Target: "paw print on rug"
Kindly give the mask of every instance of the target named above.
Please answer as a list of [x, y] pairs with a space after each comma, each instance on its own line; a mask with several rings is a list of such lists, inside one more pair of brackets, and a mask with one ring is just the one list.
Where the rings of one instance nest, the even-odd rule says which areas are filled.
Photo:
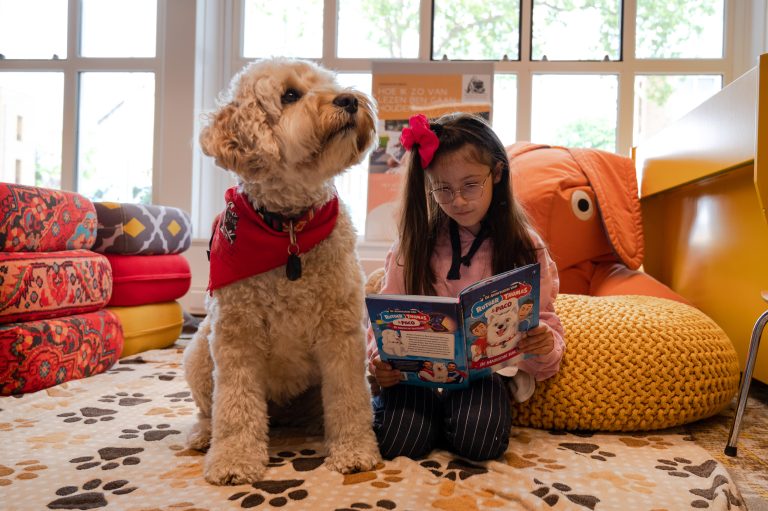
[[166, 371], [164, 372], [159, 372], [148, 375], [142, 376], [142, 378], [153, 379], [157, 379], [161, 381], [173, 381], [178, 375], [176, 371]]
[[601, 500], [595, 496], [579, 494], [573, 493], [571, 487], [565, 484], [557, 482], [548, 485], [538, 479], [534, 479], [534, 483], [540, 486], [530, 493], [541, 499], [550, 507], [554, 507], [563, 496], [572, 503], [590, 510], [594, 510], [597, 505]]
[[556, 459], [541, 457], [535, 453], [526, 453], [521, 456], [514, 452], [509, 451], [504, 454], [505, 461], [508, 465], [514, 468], [523, 469], [533, 468], [535, 470], [545, 472], [552, 472], [558, 470], [562, 470], [566, 468], [566, 466], [558, 463]]
[[648, 447], [660, 450], [665, 450], [673, 446], [674, 444], [668, 441], [663, 437], [657, 436], [649, 436], [647, 437], [637, 436], [631, 437], [619, 437], [620, 441], [629, 447], [636, 448]]
[[397, 507], [396, 503], [387, 499], [378, 500], [375, 504], [370, 504], [363, 502], [357, 502], [353, 503], [348, 507], [339, 508], [335, 508], [334, 511], [348, 511], [371, 510], [383, 510], [387, 511], [396, 509]]
[[467, 462], [460, 459], [451, 460], [445, 469], [439, 461], [429, 459], [420, 462], [421, 466], [429, 470], [436, 476], [446, 478], [455, 482], [457, 479], [464, 480], [470, 477], [488, 473], [488, 470], [484, 467]]
[[[56, 493], [60, 498], [48, 503], [47, 507], [50, 509], [76, 509], [85, 510], [108, 506], [105, 491], [114, 495], [122, 495], [130, 493], [138, 488], [130, 486], [126, 487], [129, 481], [123, 480], [116, 480], [102, 484], [101, 479], [94, 479], [83, 484], [82, 488], [83, 492], [77, 493], [80, 488], [73, 486], [67, 486], [59, 488]], [[97, 491], [100, 487], [102, 491]]]
[[498, 494], [490, 488], [474, 489], [465, 487], [455, 481], [446, 479], [439, 479], [438, 493], [432, 501], [430, 507], [445, 511], [500, 509], [506, 508], [509, 503], [508, 497], [499, 498]]
[[707, 500], [698, 499], [691, 502], [691, 507], [701, 509], [709, 508], [711, 502], [716, 499], [719, 487], [725, 484], [727, 486], [721, 489], [723, 495], [726, 500], [729, 509], [732, 507], [742, 507], [743, 503], [741, 499], [732, 493], [728, 487], [728, 479], [721, 475], [717, 475], [709, 488], [696, 489], [688, 490], [693, 494]]
[[657, 486], [656, 482], [647, 479], [644, 475], [637, 473], [621, 473], [610, 470], [604, 471], [594, 471], [589, 473], [590, 478], [595, 479], [599, 479], [607, 481], [615, 487], [626, 493], [631, 492], [649, 495], [653, 494], [653, 489]]
[[589, 455], [590, 458], [601, 461], [605, 461], [609, 458], [615, 457], [616, 454], [606, 451], [599, 450], [599, 446], [595, 444], [579, 442], [568, 442], [564, 443], [560, 443], [558, 449], [561, 450], [569, 450], [581, 455]]
[[322, 465], [326, 456], [315, 456], [317, 451], [310, 449], [304, 449], [296, 453], [289, 451], [283, 451], [279, 452], [274, 456], [270, 456], [267, 467], [279, 467], [290, 463], [295, 471], [302, 472], [306, 472], [314, 470]]
[[123, 465], [127, 466], [132, 465], [136, 465], [140, 463], [140, 459], [133, 455], [143, 452], [144, 448], [105, 447], [97, 451], [99, 459], [94, 456], [77, 457], [69, 460], [70, 463], [77, 464], [76, 470], [84, 470], [100, 466], [102, 470], [111, 470], [119, 467]]
[[103, 395], [99, 400], [100, 402], [113, 403], [116, 401], [119, 406], [135, 406], [153, 401], [149, 398], [146, 398], [144, 394], [138, 393], [129, 394], [125, 392], [118, 392], [113, 395]]
[[[676, 477], [687, 478], [693, 475], [700, 478], [707, 479], [712, 475], [717, 467], [717, 461], [710, 459], [698, 465], [694, 465], [692, 461], [681, 457], [676, 457], [671, 460], [665, 459], [658, 459], [659, 464], [655, 468], [665, 471], [671, 476]], [[688, 491], [701, 499], [696, 499], [691, 502], [691, 507], [701, 509], [708, 508], [712, 502], [716, 499], [719, 493], [718, 490], [720, 486], [725, 485], [727, 486], [721, 490], [730, 510], [730, 506], [742, 507], [742, 501], [730, 491], [727, 485], [729, 480], [722, 475], [718, 474], [714, 478], [709, 488], [695, 488]]]
[[32, 450], [47, 449], [55, 449], [57, 450], [70, 448], [76, 445], [82, 445], [91, 439], [91, 435], [85, 434], [74, 433], [70, 431], [56, 431], [49, 433], [27, 437], [25, 440]]
[[84, 424], [93, 424], [102, 421], [102, 422], [114, 420], [115, 416], [112, 416], [118, 412], [115, 410], [105, 409], [93, 407], [86, 407], [79, 410], [80, 416], [75, 412], [65, 412], [56, 416], [64, 418], [63, 422], [68, 423], [83, 421]]
[[128, 367], [131, 365], [140, 365], [148, 363], [140, 357], [125, 359], [120, 360], [118, 363], [108, 370], [107, 369], [107, 374], [114, 374], [122, 372], [131, 372], [136, 370], [132, 367]]
[[143, 433], [144, 441], [160, 441], [170, 435], [180, 434], [180, 431], [171, 429], [169, 424], [160, 424], [153, 428], [153, 426], [149, 424], [141, 424], [135, 429], [123, 429], [122, 431], [123, 435], [119, 435], [119, 438], [128, 439], [138, 438]]
[[161, 416], [167, 418], [174, 418], [194, 415], [196, 408], [182, 404], [174, 404], [167, 407], [162, 406], [160, 407], [154, 407], [147, 411], [146, 411], [144, 415], [149, 416]]
[[25, 428], [30, 428], [34, 427], [38, 420], [32, 419], [18, 418], [13, 420], [13, 422], [0, 422], [0, 432], [9, 431], [14, 429]]
[[[703, 478], [708, 478], [713, 472], [717, 466], [717, 462], [711, 459], [706, 461], [699, 465], [694, 466], [692, 461], [681, 457], [675, 457], [673, 460], [661, 459], [656, 460], [661, 464], [654, 468], [665, 471], [671, 476], [686, 478], [693, 475]], [[682, 463], [684, 466], [680, 466]]]
[[551, 430], [547, 433], [552, 436], [575, 436], [581, 438], [591, 438], [596, 434], [589, 431], [573, 431], [555, 430]]
[[404, 478], [400, 469], [387, 469], [385, 464], [380, 462], [371, 470], [352, 473], [348, 474], [344, 474], [343, 485], [349, 485], [366, 483], [370, 482], [370, 485], [376, 488], [383, 489], [389, 488], [393, 484], [401, 482]]
[[37, 472], [49, 468], [38, 461], [40, 460], [32, 459], [30, 460], [25, 460], [15, 463], [16, 469], [0, 464], [0, 487], [12, 485], [13, 481], [11, 478], [15, 473], [15, 479], [21, 481], [34, 479], [38, 477]]
[[231, 501], [236, 501], [240, 500], [239, 504], [243, 508], [251, 508], [259, 506], [266, 502], [271, 506], [276, 507], [281, 507], [285, 505], [290, 501], [297, 501], [305, 499], [309, 494], [306, 490], [299, 488], [305, 481], [303, 480], [291, 479], [289, 480], [267, 480], [254, 483], [251, 486], [260, 492], [254, 492], [248, 491], [235, 493], [227, 499]]
[[123, 359], [119, 361], [120, 366], [127, 365], [138, 365], [147, 364], [148, 362], [140, 355], [135, 357]]
[[165, 395], [163, 396], [170, 399], [170, 401], [174, 403], [179, 402], [195, 402], [191, 395], [191, 392], [187, 391], [182, 391], [180, 392]]

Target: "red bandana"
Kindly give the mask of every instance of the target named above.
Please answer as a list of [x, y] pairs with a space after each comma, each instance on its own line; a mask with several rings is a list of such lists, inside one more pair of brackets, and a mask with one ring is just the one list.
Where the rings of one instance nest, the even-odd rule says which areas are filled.
[[335, 225], [339, 209], [338, 199], [335, 195], [331, 200], [318, 209], [311, 210], [293, 221], [296, 240], [295, 245], [291, 247], [289, 229], [277, 230], [265, 221], [261, 214], [256, 211], [244, 193], [238, 191], [238, 186], [226, 190], [225, 197], [227, 204], [226, 210], [219, 217], [211, 240], [210, 255], [210, 275], [208, 287], [209, 292], [245, 278], [285, 265], [288, 260], [289, 253], [299, 255], [307, 252], [331, 234]]

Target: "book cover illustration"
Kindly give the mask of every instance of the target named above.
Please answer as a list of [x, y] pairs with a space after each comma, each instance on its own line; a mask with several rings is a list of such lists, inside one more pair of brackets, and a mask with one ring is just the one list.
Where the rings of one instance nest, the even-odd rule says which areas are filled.
[[535, 263], [492, 278], [490, 283], [486, 280], [465, 289], [460, 296], [464, 314], [463, 319], [471, 379], [484, 377], [503, 368], [505, 376], [513, 376], [516, 366], [523, 356], [517, 347], [525, 332], [538, 325], [540, 305], [540, 265]]
[[457, 298], [402, 295], [371, 295], [365, 298], [381, 359], [400, 371], [403, 383], [426, 386], [452, 388], [467, 387], [470, 380], [483, 377], [503, 368], [505, 376], [514, 374], [517, 362], [523, 358], [517, 346], [525, 331], [539, 324], [539, 264], [535, 263], [483, 280], [464, 289]]
[[467, 360], [457, 300], [432, 297], [418, 297], [435, 300], [417, 302], [404, 296], [390, 295], [375, 295], [381, 299], [367, 300], [373, 330], [379, 346], [379, 356], [394, 368], [400, 370], [402, 381], [412, 384], [428, 386], [463, 387], [468, 385], [467, 370]]

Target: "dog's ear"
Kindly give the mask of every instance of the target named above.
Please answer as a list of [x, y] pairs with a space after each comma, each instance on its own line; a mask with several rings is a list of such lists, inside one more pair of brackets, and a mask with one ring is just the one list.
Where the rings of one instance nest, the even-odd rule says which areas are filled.
[[208, 125], [201, 131], [200, 142], [203, 152], [207, 155], [215, 158], [217, 165], [235, 172], [245, 178], [265, 168], [273, 166], [275, 161], [279, 159], [279, 149], [267, 120], [267, 116], [260, 104], [254, 101], [241, 102], [234, 101], [225, 105], [213, 114]]

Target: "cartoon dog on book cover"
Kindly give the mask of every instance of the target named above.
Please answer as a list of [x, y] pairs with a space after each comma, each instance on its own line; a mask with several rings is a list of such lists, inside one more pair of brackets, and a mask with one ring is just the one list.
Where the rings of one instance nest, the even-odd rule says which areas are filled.
[[516, 346], [522, 336], [518, 331], [519, 311], [518, 301], [514, 299], [504, 301], [492, 308], [486, 314], [487, 320], [487, 343], [486, 354], [488, 358], [492, 358], [503, 353], [507, 352]]

